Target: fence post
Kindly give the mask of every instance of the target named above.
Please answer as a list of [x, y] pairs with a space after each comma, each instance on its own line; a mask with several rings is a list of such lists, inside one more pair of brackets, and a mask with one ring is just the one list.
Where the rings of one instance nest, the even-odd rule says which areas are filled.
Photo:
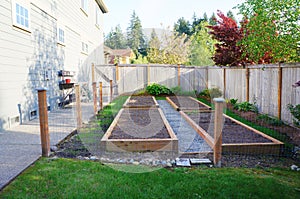
[[147, 69], [147, 85], [150, 85], [150, 65], [148, 62]]
[[76, 104], [76, 108], [77, 124], [77, 131], [80, 127], [81, 129], [82, 121], [82, 117], [81, 106], [80, 91], [80, 87], [77, 83], [77, 85], [75, 85], [75, 90]]
[[279, 62], [278, 78], [278, 119], [281, 119], [281, 113], [282, 97], [282, 68]]
[[92, 65], [92, 83], [95, 82], [95, 66], [93, 62]]
[[213, 148], [214, 154], [214, 165], [217, 167], [221, 167], [222, 145], [222, 135], [223, 121], [224, 123], [223, 116], [223, 110], [224, 102], [225, 102], [224, 98], [214, 98], [215, 107], [214, 130], [214, 150]]
[[92, 84], [93, 92], [93, 96], [94, 110], [94, 114], [97, 114], [97, 95], [96, 91], [97, 93], [96, 88], [96, 82], [93, 82]]
[[50, 154], [50, 141], [49, 134], [48, 117], [47, 100], [46, 93], [46, 89], [42, 88], [41, 89], [37, 89], [38, 91], [38, 96], [39, 112], [40, 130], [41, 142], [42, 152], [42, 156], [44, 157], [48, 157]]
[[119, 67], [117, 62], [116, 67], [116, 79], [115, 77], [116, 81], [116, 83], [119, 79]]
[[112, 102], [113, 98], [113, 80], [110, 80], [110, 102]]
[[250, 81], [249, 83], [250, 77], [250, 71], [248, 67], [246, 69], [246, 101], [249, 102], [249, 93]]
[[224, 85], [223, 94], [224, 99], [226, 96], [226, 68], [223, 68], [223, 87]]
[[178, 75], [177, 73], [178, 79], [178, 87], [180, 87], [180, 78], [181, 80], [180, 73], [180, 65], [179, 63], [177, 68], [178, 70]]
[[99, 102], [100, 110], [104, 109], [103, 108], [103, 95], [102, 97], [103, 93], [103, 92], [102, 88], [103, 90], [102, 86], [103, 88], [102, 83], [101, 81], [99, 84]]
[[210, 68], [206, 67], [206, 80], [205, 85], [206, 83], [206, 89], [208, 89], [209, 75], [209, 69]]

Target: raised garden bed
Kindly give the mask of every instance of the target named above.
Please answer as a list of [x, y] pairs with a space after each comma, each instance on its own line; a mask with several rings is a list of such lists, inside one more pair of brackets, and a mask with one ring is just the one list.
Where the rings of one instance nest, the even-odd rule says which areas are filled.
[[[243, 154], [261, 154], [278, 155], [280, 154], [283, 143], [261, 132], [238, 121], [224, 114], [225, 120], [224, 125], [222, 131], [222, 151], [225, 152]], [[213, 136], [214, 128], [214, 113], [208, 110], [206, 111], [198, 111], [184, 110], [179, 112], [186, 120], [198, 133], [213, 149], [214, 146], [214, 140]], [[192, 100], [189, 96], [186, 100], [186, 102]], [[185, 101], [183, 97], [179, 100]]]
[[211, 108], [205, 104], [191, 97], [183, 96], [170, 96], [165, 99], [178, 111], [183, 110], [192, 110], [196, 111], [207, 110], [211, 110]]
[[153, 96], [130, 96], [132, 97], [128, 98], [126, 102], [124, 103], [123, 108], [148, 108], [152, 107], [152, 108], [156, 107], [160, 107], [159, 106], [156, 100]]
[[153, 151], [178, 152], [178, 140], [172, 129], [166, 119], [160, 108], [125, 108], [120, 110], [120, 111], [109, 128], [106, 133], [103, 137], [101, 141], [101, 146], [105, 151], [124, 152], [140, 152]]

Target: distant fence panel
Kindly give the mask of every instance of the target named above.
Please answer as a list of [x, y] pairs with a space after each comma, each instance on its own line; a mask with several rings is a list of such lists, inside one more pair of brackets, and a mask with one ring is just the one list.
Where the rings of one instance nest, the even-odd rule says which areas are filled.
[[278, 68], [267, 68], [263, 70], [261, 68], [257, 68], [255, 69], [251, 69], [250, 72], [250, 83], [249, 94], [250, 98], [249, 99], [251, 103], [255, 103], [258, 107], [260, 112], [267, 113], [272, 116], [277, 117], [278, 113], [278, 108], [277, 110], [278, 104]]
[[218, 88], [222, 91], [224, 91], [224, 82], [223, 75], [224, 77], [223, 71], [225, 71], [221, 68], [213, 67], [211, 68], [209, 68], [208, 73], [208, 88]]
[[205, 67], [197, 67], [194, 69], [195, 77], [195, 90], [197, 90], [199, 92], [207, 88], [208, 84], [207, 86], [207, 77], [208, 79], [207, 73], [208, 69]]
[[296, 82], [300, 80], [300, 65], [299, 63], [297, 64], [286, 64], [281, 67], [283, 67], [282, 72], [282, 93], [281, 114], [281, 119], [285, 121], [291, 122], [292, 120], [292, 116], [287, 108], [288, 103], [289, 104], [294, 104], [292, 105], [300, 104], [300, 87], [296, 88], [293, 88], [292, 85]]
[[[246, 101], [249, 94], [249, 102], [254, 103], [258, 106], [260, 112], [268, 114], [275, 117], [279, 117], [284, 121], [292, 123], [292, 116], [287, 108], [287, 104], [300, 104], [300, 88], [293, 88], [292, 85], [296, 82], [300, 80], [300, 63], [294, 63], [292, 64], [281, 64], [249, 66], [249, 68], [223, 67], [194, 67], [180, 66], [180, 70], [177, 65], [155, 65], [151, 64], [131, 65], [122, 65], [116, 66], [112, 65], [100, 66], [95, 67], [102, 72], [97, 75], [97, 81], [102, 81], [104, 94], [109, 93], [109, 89], [108, 84], [105, 79], [112, 79], [118, 94], [131, 93], [137, 90], [145, 88], [150, 83], [158, 83], [171, 88], [179, 85], [178, 81], [180, 78], [180, 86], [182, 90], [189, 91], [197, 90], [199, 92], [207, 88], [212, 88], [216, 87], [225, 93], [223, 97], [229, 99], [234, 98], [241, 102]], [[247, 69], [249, 72], [249, 87], [247, 83]], [[102, 74], [105, 74], [106, 78]]]
[[154, 67], [150, 66], [150, 83], [158, 83], [166, 86], [171, 88], [177, 86], [177, 71], [175, 67], [174, 66], [168, 67], [160, 66], [162, 67]]
[[235, 98], [233, 99], [238, 99], [238, 102], [241, 102], [246, 101], [246, 69], [231, 69], [233, 70], [226, 69], [226, 87], [225, 98], [231, 98], [229, 99]]

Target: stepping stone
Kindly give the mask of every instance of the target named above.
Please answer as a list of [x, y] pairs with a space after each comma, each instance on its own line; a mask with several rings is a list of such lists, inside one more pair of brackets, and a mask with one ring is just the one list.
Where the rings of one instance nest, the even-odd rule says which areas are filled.
[[190, 161], [188, 158], [176, 158], [176, 166], [190, 167], [191, 166]]
[[202, 159], [194, 158], [190, 158], [191, 165], [192, 164], [211, 164], [212, 162], [208, 159]]

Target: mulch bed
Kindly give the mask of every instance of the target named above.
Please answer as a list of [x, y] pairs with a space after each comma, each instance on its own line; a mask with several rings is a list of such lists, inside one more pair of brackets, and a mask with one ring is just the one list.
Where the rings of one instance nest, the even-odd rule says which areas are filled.
[[[245, 127], [240, 125], [233, 121], [227, 118], [225, 118], [224, 127], [223, 125], [222, 134], [222, 139], [223, 143], [229, 144], [236, 143], [267, 143], [272, 142], [272, 141], [250, 130]], [[209, 123], [214, 121], [212, 114], [214, 113], [210, 113], [206, 112], [208, 113], [188, 113], [188, 116], [197, 124], [207, 132], [209, 131], [209, 134], [213, 137], [212, 132], [213, 134], [214, 125]]]
[[161, 138], [171, 138], [165, 126], [158, 109], [124, 109], [124, 110], [120, 117], [109, 138], [110, 139], [140, 139]]
[[131, 96], [127, 103], [123, 106], [128, 107], [142, 107], [149, 106], [147, 107], [156, 106], [156, 104], [155, 103], [152, 96]]
[[259, 119], [259, 114], [254, 112], [248, 111], [249, 112], [238, 111], [234, 109], [233, 108], [229, 103], [227, 106], [227, 107], [230, 111], [249, 121], [258, 125], [264, 127], [274, 130], [281, 133], [282, 134], [286, 135], [288, 138], [288, 142], [295, 145], [300, 146], [300, 129], [284, 124], [271, 124], [270, 121]]
[[201, 109], [207, 109], [205, 108], [209, 109], [207, 107], [199, 103], [198, 103], [195, 101], [186, 96], [170, 96], [169, 99], [170, 99], [181, 109], [192, 109], [196, 110]]

